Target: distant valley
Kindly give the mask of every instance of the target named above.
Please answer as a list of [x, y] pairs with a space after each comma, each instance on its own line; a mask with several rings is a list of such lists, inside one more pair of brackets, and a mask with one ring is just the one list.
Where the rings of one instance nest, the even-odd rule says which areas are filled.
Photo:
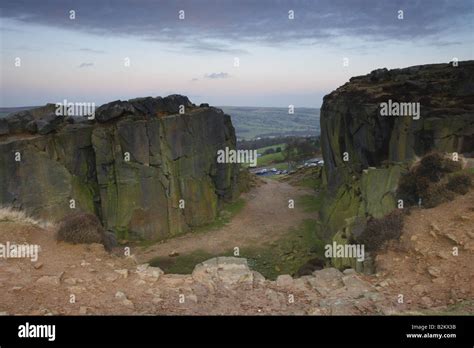
[[[315, 136], [320, 134], [319, 122], [320, 108], [301, 108], [295, 107], [294, 114], [288, 114], [288, 108], [272, 107], [247, 107], [225, 106], [217, 106], [230, 115], [236, 131], [237, 138], [247, 140], [259, 137], [286, 136]], [[39, 106], [31, 106], [27, 107], [4, 107], [0, 108], [0, 118], [6, 116], [11, 113], [38, 107]]]
[[320, 134], [319, 121], [320, 110], [317, 108], [301, 108], [295, 107], [294, 114], [288, 114], [288, 108], [268, 107], [243, 107], [219, 106], [223, 111], [231, 116], [233, 124], [236, 130], [237, 139], [252, 139], [258, 137], [283, 136], [291, 135], [294, 136], [314, 136]]

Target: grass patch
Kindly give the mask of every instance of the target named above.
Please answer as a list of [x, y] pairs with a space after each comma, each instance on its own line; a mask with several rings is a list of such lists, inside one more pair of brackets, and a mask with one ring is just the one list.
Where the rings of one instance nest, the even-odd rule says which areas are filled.
[[[285, 161], [283, 147], [281, 152], [280, 152], [263, 155], [257, 158], [257, 167], [268, 166], [274, 164], [282, 164], [286, 166], [287, 166], [287, 163], [281, 163]], [[269, 148], [281, 146], [282, 145], [273, 145], [275, 146], [270, 146], [258, 149], [257, 148], [257, 153], [261, 154], [264, 150]], [[249, 167], [251, 163], [243, 163], [242, 166], [245, 167]], [[283, 169], [287, 169], [286, 167]]]
[[[239, 257], [247, 258], [250, 268], [259, 272], [268, 279], [275, 280], [278, 275], [285, 274], [295, 275], [299, 268], [309, 260], [318, 257], [323, 258], [325, 242], [318, 237], [318, 221], [311, 219], [306, 219], [296, 228], [292, 228], [287, 235], [278, 240], [256, 247], [247, 247], [241, 248]], [[214, 254], [201, 250], [197, 250], [191, 253], [174, 257], [164, 256], [156, 257], [149, 262], [153, 266], [159, 267], [167, 273], [182, 274], [190, 274], [197, 264], [209, 259], [219, 256], [234, 256], [233, 248], [219, 254]]]
[[318, 195], [304, 195], [297, 200], [296, 204], [301, 204], [305, 212], [315, 212], [320, 210], [322, 200], [320, 196]]
[[281, 163], [277, 163], [272, 166], [278, 170], [288, 170], [288, 164], [287, 162], [283, 162]]
[[[153, 259], [149, 262], [151, 266], [156, 267], [160, 267], [165, 273], [178, 274], [191, 274], [195, 266], [196, 265], [204, 261], [212, 258], [218, 256], [202, 250], [197, 250], [189, 254], [176, 256], [176, 257], [163, 256], [157, 257]], [[231, 256], [229, 255], [218, 255], [221, 256]]]
[[318, 256], [323, 257], [325, 243], [317, 236], [317, 227], [319, 224], [317, 220], [307, 219], [302, 222], [297, 228], [292, 228], [286, 236], [278, 240], [263, 246], [242, 248], [239, 256], [247, 258], [250, 267], [259, 272], [267, 278], [272, 280], [276, 279], [278, 275], [285, 274], [295, 275], [299, 268], [309, 260]]
[[44, 228], [50, 227], [54, 225], [53, 223], [41, 221], [37, 219], [33, 218], [29, 216], [23, 211], [9, 207], [0, 207], [0, 223], [5, 222], [9, 222], [29, 225], [33, 225], [38, 226]]
[[283, 152], [278, 152], [280, 153], [275, 153], [264, 155], [258, 158], [257, 161], [257, 166], [265, 166], [269, 165], [273, 163], [276, 163], [284, 161], [284, 156]]
[[316, 189], [320, 188], [321, 184], [321, 180], [318, 177], [314, 176], [308, 176], [302, 178], [297, 182], [297, 186], [307, 187], [309, 188]]
[[285, 143], [279, 143], [281, 144], [272, 145], [264, 147], [257, 149], [257, 153], [262, 154], [267, 150], [271, 148], [273, 148], [275, 151], [279, 146], [283, 152], [286, 145]]

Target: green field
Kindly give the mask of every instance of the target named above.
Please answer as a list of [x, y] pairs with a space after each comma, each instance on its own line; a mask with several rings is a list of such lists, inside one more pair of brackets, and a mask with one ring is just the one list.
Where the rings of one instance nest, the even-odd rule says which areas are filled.
[[[263, 155], [257, 159], [257, 167], [270, 166], [274, 167], [279, 170], [284, 170], [288, 167], [284, 157], [284, 149], [286, 144], [283, 143], [279, 144], [268, 146], [257, 149], [257, 154], [263, 154], [267, 150], [271, 148], [275, 149], [279, 146], [282, 150], [281, 152], [268, 154], [267, 155]], [[242, 166], [247, 167], [250, 165], [246, 163]]]
[[282, 153], [272, 153], [274, 154], [270, 154], [262, 156], [257, 159], [257, 165], [258, 167], [263, 166], [267, 166], [273, 163], [278, 163], [284, 161], [284, 154]]
[[279, 143], [281, 144], [272, 145], [264, 147], [257, 149], [257, 153], [262, 154], [267, 150], [273, 148], [275, 151], [279, 146], [283, 152], [286, 145], [285, 143]]
[[305, 136], [314, 136], [319, 135], [320, 131], [319, 126], [319, 118], [320, 110], [317, 108], [304, 108], [295, 106], [294, 114], [288, 114], [288, 108], [270, 107], [247, 107], [219, 106], [225, 113], [231, 116], [232, 122], [236, 130], [236, 134], [239, 139], [254, 139], [258, 137], [280, 136], [284, 135]]

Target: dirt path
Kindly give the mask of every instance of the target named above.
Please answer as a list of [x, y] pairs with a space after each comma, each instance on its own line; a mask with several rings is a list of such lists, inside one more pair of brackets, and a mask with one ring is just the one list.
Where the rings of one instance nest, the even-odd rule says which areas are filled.
[[[298, 226], [306, 218], [315, 218], [315, 213], [306, 213], [299, 202], [301, 196], [315, 193], [311, 189], [293, 186], [286, 183], [268, 179], [263, 179], [264, 183], [241, 197], [246, 201], [244, 208], [226, 225], [222, 228], [202, 233], [191, 233], [165, 241], [141, 251], [136, 251], [137, 259], [141, 262], [146, 262], [157, 256], [166, 256], [174, 252], [185, 254], [196, 250], [200, 250], [216, 254], [227, 251], [235, 247], [241, 247], [260, 245], [277, 239], [287, 232], [289, 228]], [[295, 200], [295, 207], [290, 209], [287, 202], [291, 199]]]

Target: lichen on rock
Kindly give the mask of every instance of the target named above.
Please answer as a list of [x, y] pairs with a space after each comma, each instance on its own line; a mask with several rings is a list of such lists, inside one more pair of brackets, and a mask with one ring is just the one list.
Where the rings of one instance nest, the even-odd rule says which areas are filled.
[[[236, 144], [235, 132], [229, 117], [219, 109], [211, 107], [197, 107], [184, 96], [172, 95], [164, 98], [139, 98], [126, 101], [117, 101], [100, 106], [95, 112], [95, 120], [90, 120], [85, 117], [50, 117], [54, 112], [54, 103], [38, 109], [23, 111], [9, 116], [0, 123], [0, 172], [2, 184], [0, 188], [0, 204], [9, 205], [26, 210], [31, 215], [56, 221], [71, 213], [71, 199], [75, 210], [93, 213], [98, 216], [106, 229], [114, 231], [119, 238], [158, 240], [187, 231], [193, 227], [209, 223], [214, 220], [221, 202], [234, 199], [237, 194], [238, 167], [234, 164], [216, 163], [217, 151], [226, 147], [235, 148]], [[26, 126], [32, 121], [50, 124], [48, 132], [39, 132], [37, 127]], [[14, 161], [17, 153], [21, 156], [21, 161]], [[181, 200], [185, 201], [184, 209], [179, 206]]]
[[[325, 169], [323, 176], [326, 191], [320, 214], [323, 233], [330, 238], [342, 243], [350, 237], [353, 219], [364, 218], [380, 218], [397, 207], [398, 198], [396, 193], [399, 179], [416, 159], [432, 151], [474, 155], [474, 61], [464, 61], [455, 66], [451, 64], [433, 64], [392, 70], [382, 69], [376, 70], [367, 75], [355, 77], [325, 97], [321, 110], [321, 140]], [[389, 101], [420, 104], [420, 117], [380, 116], [380, 104]], [[340, 268], [347, 266], [356, 267], [350, 262], [341, 260], [336, 262]]]

